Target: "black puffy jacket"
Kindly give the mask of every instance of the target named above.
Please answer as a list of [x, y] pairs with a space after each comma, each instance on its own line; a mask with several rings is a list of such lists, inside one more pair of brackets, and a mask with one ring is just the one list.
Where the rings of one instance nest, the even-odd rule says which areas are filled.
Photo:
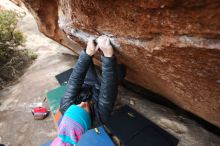
[[[96, 87], [91, 87], [91, 96], [94, 103], [92, 109], [93, 109], [91, 115], [93, 115], [96, 120], [99, 124], [105, 123], [108, 119], [109, 115], [112, 110], [115, 101], [117, 96], [118, 91], [117, 87], [118, 85], [117, 81], [116, 64], [116, 59], [113, 55], [113, 57], [106, 57], [102, 56], [101, 61], [102, 59], [102, 74], [101, 83], [98, 88]], [[73, 104], [76, 104], [78, 95], [82, 92], [83, 92], [84, 81], [87, 71], [89, 67], [92, 62], [92, 57], [86, 54], [85, 50], [84, 49], [81, 53], [79, 58], [71, 75], [67, 85], [67, 88], [64, 95], [61, 100], [60, 105], [60, 110], [63, 115], [67, 109]]]

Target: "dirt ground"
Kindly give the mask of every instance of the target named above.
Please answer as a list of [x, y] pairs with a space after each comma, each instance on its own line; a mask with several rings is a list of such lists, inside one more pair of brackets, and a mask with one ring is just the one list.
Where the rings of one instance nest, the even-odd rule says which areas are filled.
[[[58, 84], [54, 77], [57, 74], [69, 68], [74, 64], [76, 60], [73, 53], [64, 47], [49, 39], [44, 36], [37, 30], [37, 26], [32, 16], [28, 12], [25, 17], [20, 22], [18, 27], [24, 32], [27, 37], [26, 47], [34, 51], [38, 54], [38, 58], [34, 62], [26, 71], [24, 75], [14, 84], [0, 91], [0, 143], [12, 146], [38, 146], [52, 139], [56, 136], [56, 132], [51, 115], [44, 120], [40, 121], [35, 121], [31, 113], [32, 108], [37, 105], [44, 105], [48, 107], [47, 101], [43, 102], [46, 92], [58, 86]], [[163, 106], [150, 102], [146, 98], [133, 93], [120, 86], [118, 99], [123, 103], [125, 103], [136, 109], [145, 116], [175, 136], [180, 140], [178, 146], [220, 146], [220, 137], [202, 128], [192, 120], [177, 114], [172, 110]], [[4, 5], [8, 8], [14, 8], [21, 10], [6, 0], [1, 0], [0, 5]]]
[[[21, 31], [22, 30], [27, 37], [26, 47], [34, 51], [38, 54], [38, 57], [33, 63], [26, 71], [25, 73], [15, 84], [8, 87], [1, 91], [0, 92], [0, 143], [13, 146], [37, 146], [53, 138], [56, 134], [56, 132], [53, 123], [52, 117], [50, 116], [44, 120], [40, 121], [35, 121], [31, 113], [32, 108], [37, 105], [44, 105], [48, 107], [48, 102], [43, 103], [44, 98], [47, 92], [52, 89], [58, 86], [58, 84], [54, 76], [59, 73], [69, 68], [73, 65], [75, 61], [73, 56], [73, 53], [66, 48], [49, 39], [43, 35], [38, 31], [37, 26], [32, 16], [28, 13], [26, 13], [26, 16], [19, 22], [18, 27]], [[16, 11], [23, 11], [18, 8], [8, 1], [2, 0], [0, 4], [8, 8], [16, 9]]]

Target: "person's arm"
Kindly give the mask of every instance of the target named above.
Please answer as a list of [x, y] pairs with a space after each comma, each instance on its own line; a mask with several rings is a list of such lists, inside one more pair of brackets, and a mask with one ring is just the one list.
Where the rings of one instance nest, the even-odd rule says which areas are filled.
[[95, 53], [97, 51], [95, 47], [94, 40], [95, 39], [90, 39], [87, 45], [87, 49], [82, 51], [78, 60], [69, 79], [66, 90], [64, 95], [61, 99], [60, 106], [60, 110], [63, 115], [67, 109], [73, 104], [74, 104], [77, 96], [78, 96], [81, 89], [88, 69], [92, 60], [92, 57]]
[[108, 37], [103, 37], [98, 40], [98, 46], [102, 51], [104, 55], [101, 59], [102, 59], [102, 77], [100, 91], [98, 99], [98, 117], [100, 122], [104, 123], [107, 121], [112, 110], [118, 93], [118, 88], [117, 75], [116, 66], [117, 64], [116, 59], [113, 55], [113, 49], [110, 43], [110, 41]]
[[118, 92], [117, 74], [116, 69], [116, 61], [115, 57], [104, 57], [103, 55], [102, 60], [102, 78], [101, 82], [100, 93], [98, 99], [98, 108], [99, 116], [102, 122], [105, 123], [108, 119], [109, 115], [111, 112], [113, 108]]

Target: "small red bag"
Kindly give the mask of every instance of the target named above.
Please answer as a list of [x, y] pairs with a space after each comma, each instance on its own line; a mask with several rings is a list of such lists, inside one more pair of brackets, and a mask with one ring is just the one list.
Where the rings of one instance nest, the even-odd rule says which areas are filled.
[[35, 120], [41, 120], [47, 117], [48, 113], [48, 111], [46, 107], [35, 107], [32, 111], [32, 113], [34, 117]]

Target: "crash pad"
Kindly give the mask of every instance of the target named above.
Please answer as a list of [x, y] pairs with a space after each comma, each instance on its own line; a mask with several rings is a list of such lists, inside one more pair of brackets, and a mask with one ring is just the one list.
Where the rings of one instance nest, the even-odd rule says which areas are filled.
[[101, 126], [94, 129], [91, 129], [87, 131], [84, 133], [76, 146], [115, 146], [115, 145], [112, 141], [108, 134], [106, 132], [103, 126]]
[[47, 97], [49, 102], [50, 108], [54, 115], [55, 115], [57, 110], [59, 107], [60, 101], [65, 92], [66, 88], [66, 85], [62, 85], [62, 86], [56, 88], [52, 90], [47, 93]]
[[126, 105], [125, 105], [115, 111], [114, 112], [110, 117], [106, 124], [107, 128], [111, 131], [112, 134], [118, 137], [121, 143], [125, 146], [177, 146], [179, 140], [175, 137], [142, 115], [130, 107]]
[[62, 85], [67, 84], [68, 81], [70, 77], [72, 72], [73, 72], [73, 68], [71, 68], [67, 70], [55, 76], [55, 77], [61, 86]]

